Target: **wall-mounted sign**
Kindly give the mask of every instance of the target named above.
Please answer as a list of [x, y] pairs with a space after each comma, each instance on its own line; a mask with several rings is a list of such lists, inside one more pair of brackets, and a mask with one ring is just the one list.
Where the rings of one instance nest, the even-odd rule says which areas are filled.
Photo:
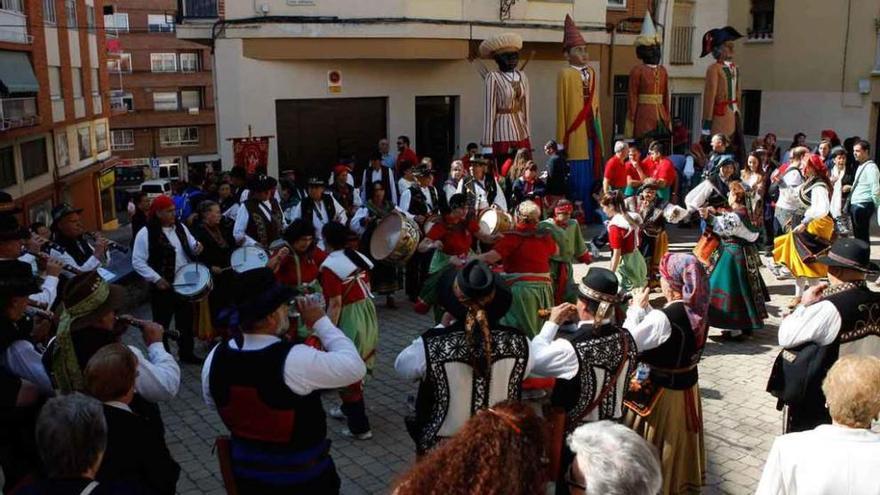
[[342, 93], [342, 76], [340, 70], [330, 70], [327, 77], [328, 87], [328, 91], [331, 93]]

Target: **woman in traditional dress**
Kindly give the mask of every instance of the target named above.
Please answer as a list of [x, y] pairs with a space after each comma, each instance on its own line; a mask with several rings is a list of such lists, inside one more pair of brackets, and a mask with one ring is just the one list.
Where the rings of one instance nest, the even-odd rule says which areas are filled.
[[538, 315], [538, 310], [553, 307], [554, 298], [550, 270], [550, 258], [557, 253], [558, 247], [549, 232], [537, 229], [540, 218], [540, 206], [529, 200], [523, 202], [517, 207], [515, 215], [515, 230], [504, 234], [502, 238], [496, 242], [492, 250], [482, 254], [478, 258], [490, 264], [501, 262], [505, 273], [503, 277], [511, 288], [513, 302], [509, 312], [500, 320], [501, 324], [523, 330], [531, 339], [539, 332], [543, 322]]
[[369, 247], [375, 229], [382, 220], [395, 211], [395, 207], [387, 198], [384, 184], [380, 180], [370, 184], [370, 194], [366, 202], [355, 214], [350, 225], [351, 229], [360, 236], [360, 251], [367, 254], [372, 260], [374, 265], [371, 275], [371, 288], [377, 294], [386, 296], [386, 308], [393, 309], [397, 308], [393, 295], [400, 287], [398, 265], [389, 262], [372, 259]]
[[624, 324], [633, 336], [639, 351], [639, 371], [634, 378], [624, 403], [629, 409], [624, 422], [658, 449], [661, 461], [664, 495], [699, 494], [705, 480], [707, 459], [703, 437], [703, 423], [697, 368], [708, 330], [707, 314], [709, 303], [709, 291], [707, 277], [702, 264], [691, 254], [669, 253], [660, 262], [661, 290], [667, 302], [663, 309], [651, 309], [649, 303], [650, 289], [636, 291]]
[[759, 231], [751, 224], [750, 213], [746, 205], [746, 192], [740, 181], [734, 181], [729, 184], [728, 202], [730, 211], [718, 211], [710, 207], [707, 213], [713, 232], [721, 237], [721, 244], [713, 255], [708, 268], [710, 274], [711, 304], [709, 310], [709, 325], [722, 329], [723, 338], [738, 339], [744, 332], [748, 334], [764, 327], [763, 321], [767, 316], [766, 303], [769, 299], [768, 291], [759, 271], [760, 261], [755, 243], [759, 236]]
[[454, 160], [450, 166], [450, 170], [449, 175], [442, 188], [448, 202], [455, 193], [458, 191], [458, 185], [464, 174], [464, 163], [460, 160]]
[[234, 283], [234, 272], [229, 270], [232, 253], [237, 246], [232, 231], [234, 222], [222, 215], [221, 207], [217, 202], [206, 200], [200, 203], [198, 208], [199, 220], [192, 231], [193, 237], [205, 247], [199, 257], [200, 262], [208, 266], [211, 271], [213, 279], [213, 288], [207, 300], [207, 307], [203, 304], [198, 305], [198, 312], [194, 313], [194, 320], [199, 328], [194, 333], [204, 340], [209, 341], [213, 338], [215, 331], [222, 329], [217, 317], [219, 312], [228, 306], [231, 300], [230, 291]]
[[685, 199], [685, 205], [690, 212], [699, 212], [701, 219], [701, 231], [705, 229], [708, 208], [713, 208], [716, 212], [729, 209], [728, 201], [729, 185], [734, 179], [737, 174], [738, 166], [731, 155], [724, 155], [723, 159], [716, 165], [715, 170], [698, 185], [688, 193]]
[[801, 163], [801, 169], [804, 176], [804, 182], [798, 194], [799, 199], [803, 207], [807, 208], [800, 223], [793, 227], [790, 232], [776, 238], [774, 242], [773, 260], [786, 266], [796, 278], [796, 292], [794, 297], [789, 303], [789, 309], [799, 305], [805, 286], [818, 284], [821, 278], [827, 277], [827, 266], [816, 261], [816, 257], [823, 254], [830, 246], [834, 230], [834, 223], [830, 214], [831, 189], [825, 164], [818, 155], [806, 154]]
[[335, 167], [333, 171], [333, 180], [328, 189], [334, 198], [345, 210], [347, 217], [351, 218], [356, 211], [361, 205], [361, 200], [359, 192], [354, 186], [349, 183], [349, 175], [351, 171], [350, 167], [341, 163]]
[[[756, 151], [751, 151], [748, 156], [746, 166], [741, 173], [741, 181], [747, 192], [747, 201], [751, 224], [760, 231], [760, 237], [764, 237], [766, 234], [764, 230], [764, 203], [766, 178], [763, 172], [762, 162], [760, 153]], [[763, 239], [759, 243], [760, 247], [766, 245]]]
[[847, 159], [847, 151], [842, 147], [839, 146], [832, 149], [830, 155], [830, 159], [832, 164], [829, 176], [829, 180], [832, 185], [832, 194], [830, 208], [830, 212], [835, 221], [836, 227], [843, 227], [836, 230], [839, 237], [848, 237], [852, 235], [851, 218], [846, 208], [847, 200], [852, 189], [852, 184], [854, 180], [854, 172], [852, 168], [848, 166]]
[[640, 229], [639, 250], [643, 257], [647, 266], [647, 275], [648, 285], [652, 288], [659, 287], [659, 263], [668, 250], [668, 236], [666, 232], [666, 219], [664, 215], [664, 209], [668, 203], [660, 198], [657, 193], [657, 183], [644, 184], [640, 189], [638, 213], [642, 220]]
[[627, 211], [623, 202], [623, 195], [618, 191], [612, 191], [602, 196], [600, 203], [605, 213], [610, 219], [607, 226], [609, 238], [609, 245], [612, 250], [611, 264], [610, 269], [615, 272], [619, 280], [621, 291], [625, 293], [637, 287], [644, 287], [647, 283], [647, 267], [645, 259], [638, 250], [639, 240], [639, 226], [641, 219], [637, 213]]
[[403, 192], [418, 184], [413, 172], [416, 165], [404, 160], [401, 166], [401, 176], [398, 181], [397, 188], [400, 197], [403, 193]]
[[[287, 228], [281, 237], [290, 245], [290, 254], [282, 259], [275, 277], [281, 283], [293, 287], [298, 290], [300, 294], [310, 294], [323, 292], [318, 277], [320, 267], [326, 257], [326, 253], [317, 247], [315, 241], [315, 229], [312, 223], [301, 219], [295, 219]], [[295, 341], [302, 342], [310, 333], [302, 319], [298, 319], [295, 324], [296, 328], [291, 328], [290, 337], [295, 332]]]

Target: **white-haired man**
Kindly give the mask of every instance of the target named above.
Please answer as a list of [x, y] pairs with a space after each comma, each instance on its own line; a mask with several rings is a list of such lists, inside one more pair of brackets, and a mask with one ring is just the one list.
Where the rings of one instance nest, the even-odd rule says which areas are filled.
[[628, 145], [623, 141], [617, 141], [614, 146], [614, 153], [606, 162], [604, 171], [603, 188], [603, 192], [606, 194], [612, 191], [618, 190], [623, 191], [627, 185], [626, 163], [628, 152]]

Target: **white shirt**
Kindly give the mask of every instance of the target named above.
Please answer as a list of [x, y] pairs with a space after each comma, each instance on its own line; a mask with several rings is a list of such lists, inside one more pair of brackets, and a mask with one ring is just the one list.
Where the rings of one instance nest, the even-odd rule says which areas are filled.
[[[143, 227], [136, 235], [134, 245], [132, 252], [132, 266], [137, 273], [148, 282], [155, 283], [163, 277], [150, 267], [148, 263], [149, 253], [149, 236], [147, 227]], [[175, 272], [184, 265], [192, 261], [187, 257], [173, 227], [162, 227], [162, 232], [175, 250]], [[191, 250], [195, 250], [197, 242], [191, 234], [189, 230], [185, 225], [181, 225], [185, 234]], [[168, 284], [173, 283], [173, 280], [167, 280]]]
[[[546, 321], [543, 325], [541, 330], [530, 342], [530, 355], [534, 361], [533, 374], [546, 377], [554, 377], [569, 380], [575, 376], [579, 370], [579, 362], [574, 347], [568, 339], [555, 339], [560, 326], [551, 321]], [[592, 321], [582, 321], [577, 324], [578, 327], [585, 324], [592, 325]]]
[[805, 225], [813, 220], [825, 217], [830, 214], [830, 201], [828, 188], [823, 185], [816, 185], [810, 192], [810, 196], [811, 204], [804, 214], [802, 222]]
[[880, 465], [880, 434], [864, 429], [853, 429], [833, 424], [819, 426], [813, 430], [788, 434], [777, 437], [770, 451], [756, 493], [758, 495], [880, 495], [880, 481], [877, 476]]
[[[398, 210], [405, 214], [410, 218], [414, 218], [414, 215], [410, 214], [409, 210], [412, 199], [411, 189], [406, 189], [402, 193]], [[428, 215], [434, 208], [431, 193], [431, 187], [420, 187], [419, 188], [424, 196], [428, 211]]]
[[803, 178], [801, 174], [794, 172], [800, 170], [796, 167], [790, 166], [780, 179], [779, 190], [779, 196], [776, 202], [776, 208], [780, 208], [791, 211], [801, 210], [803, 207], [799, 197], [799, 190], [803, 183]]
[[[474, 208], [478, 211], [488, 208], [491, 206], [488, 202], [488, 196], [486, 188], [484, 184], [485, 180], [485, 176], [483, 180], [478, 180], [474, 177], [473, 184], [475, 185], [476, 201]], [[503, 191], [498, 183], [497, 179], [494, 179], [496, 184], [496, 194], [493, 205], [494, 204], [503, 211], [507, 211], [508, 207]], [[465, 180], [460, 180], [458, 185], [457, 192], [460, 193], [465, 193]]]
[[[630, 332], [636, 344], [638, 352], [642, 352], [653, 349], [658, 347], [668, 340], [671, 335], [672, 325], [665, 313], [659, 310], [631, 306], [627, 309], [626, 320], [623, 326]], [[672, 301], [665, 306], [672, 304], [680, 301]]]
[[[330, 220], [322, 199], [314, 202], [314, 208], [312, 222], [316, 230], [315, 235], [317, 246], [323, 250], [325, 248], [322, 231], [323, 228]], [[348, 220], [347, 215], [344, 209], [335, 199], [330, 196], [333, 202], [336, 215], [333, 220], [344, 225]], [[302, 205], [302, 201], [290, 210], [290, 217], [287, 222], [292, 224], [292, 221], [302, 217]]]
[[838, 337], [842, 322], [840, 315], [833, 303], [829, 301], [821, 301], [807, 306], [799, 305], [795, 310], [781, 321], [778, 331], [778, 337], [779, 345], [784, 348], [791, 348], [807, 342], [814, 342], [821, 345], [829, 345]]
[[[250, 189], [244, 189], [239, 199], [239, 203], [232, 205], [223, 215], [231, 219], [235, 220], [240, 210], [244, 210], [240, 207], [249, 197]], [[281, 198], [277, 188], [274, 191], [274, 197], [277, 202], [281, 205]]]
[[736, 237], [744, 240], [748, 242], [755, 242], [760, 235], [760, 232], [748, 229], [738, 214], [730, 212], [726, 212], [717, 215], [711, 218], [711, 222], [714, 232], [723, 237]]
[[[259, 245], [259, 243], [246, 234], [247, 227], [250, 220], [247, 208], [240, 208], [238, 213], [235, 218], [235, 222], [233, 228], [233, 236], [238, 244], [244, 246], [250, 246]], [[267, 222], [272, 222], [272, 206], [270, 200], [262, 201], [258, 206], [262, 214]], [[282, 229], [286, 227], [286, 223], [282, 215]], [[268, 248], [268, 246], [263, 247]]]
[[135, 391], [145, 399], [151, 402], [157, 402], [171, 400], [176, 396], [180, 385], [180, 369], [178, 363], [171, 354], [167, 352], [161, 342], [157, 342], [148, 346], [146, 358], [140, 349], [134, 346], [128, 346], [138, 359], [138, 370], [135, 382]]
[[[372, 190], [372, 184], [375, 182], [381, 182], [383, 170], [380, 165], [380, 170], [376, 170], [371, 167], [364, 171], [360, 190], [361, 192], [360, 198], [362, 204], [366, 203]], [[398, 203], [397, 184], [395, 179], [393, 170], [385, 168], [389, 175], [389, 183], [390, 191], [386, 191], [386, 196], [394, 206]]]
[[831, 217], [837, 218], [841, 215], [842, 203], [843, 203], [842, 196], [843, 179], [847, 169], [835, 166], [831, 169], [830, 176], [830, 180], [833, 186], [833, 189], [830, 208]]
[[20, 378], [34, 383], [39, 389], [41, 393], [49, 396], [54, 395], [53, 387], [50, 379], [42, 362], [42, 354], [38, 352], [32, 343], [26, 340], [16, 340], [6, 350], [2, 357], [2, 365], [11, 373]]
[[[28, 296], [29, 300], [36, 303], [45, 304], [47, 308], [52, 306], [57, 296], [57, 289], [59, 281], [58, 277], [47, 275], [44, 279], [39, 292]], [[26, 253], [17, 260], [30, 264], [35, 276], [39, 275], [36, 263], [36, 257], [30, 253]]]
[[[361, 380], [367, 371], [360, 355], [351, 340], [325, 316], [314, 323], [313, 333], [320, 339], [325, 351], [318, 350], [312, 347], [300, 344], [293, 346], [287, 356], [284, 365], [284, 382], [291, 391], [299, 395], [307, 395], [315, 390], [341, 388]], [[247, 351], [261, 350], [279, 341], [277, 336], [244, 333], [242, 350]], [[216, 345], [205, 359], [201, 375], [203, 401], [213, 409], [215, 405], [210, 392], [210, 375], [211, 365], [216, 349]], [[234, 340], [230, 339], [226, 345], [235, 350], [239, 349]]]
[[[65, 265], [71, 266], [77, 269], [81, 272], [93, 271], [105, 264], [93, 255], [80, 265], [72, 256], [65, 251], [59, 251], [55, 249], [50, 249], [50, 256], [59, 260]], [[108, 250], [105, 254], [108, 264], [110, 259], [110, 254]]]
[[715, 188], [711, 181], [705, 179], [688, 193], [685, 198], [685, 207], [691, 212], [695, 211], [705, 206], [709, 198], [712, 194]]

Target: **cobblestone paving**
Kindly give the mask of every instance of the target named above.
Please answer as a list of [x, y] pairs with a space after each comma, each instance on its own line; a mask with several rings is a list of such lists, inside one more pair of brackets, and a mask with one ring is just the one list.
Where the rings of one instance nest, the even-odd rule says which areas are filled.
[[[720, 333], [713, 328], [700, 365], [700, 384], [703, 401], [705, 439], [708, 458], [707, 494], [745, 494], [754, 492], [768, 451], [781, 427], [781, 414], [775, 410], [775, 401], [764, 389], [769, 371], [777, 351], [776, 332], [780, 319], [780, 309], [794, 292], [791, 282], [778, 282], [765, 270], [764, 277], [770, 287], [772, 299], [767, 327], [745, 342], [727, 343], [713, 339]], [[342, 480], [342, 492], [346, 495], [388, 493], [393, 482], [414, 460], [413, 445], [403, 426], [407, 395], [414, 393], [416, 386], [397, 378], [393, 370], [394, 357], [419, 334], [431, 326], [431, 320], [412, 311], [408, 302], [401, 302], [397, 310], [387, 310], [379, 303], [380, 347], [374, 376], [367, 381], [365, 397], [374, 437], [371, 441], [354, 441], [339, 436], [343, 423], [328, 418], [328, 430], [333, 443], [332, 452]], [[183, 466], [178, 491], [184, 495], [225, 493], [212, 446], [216, 436], [227, 433], [215, 411], [208, 409], [201, 400], [200, 366], [184, 365], [181, 388], [177, 399], [162, 406], [168, 444], [174, 458]], [[688, 250], [696, 238], [696, 231], [671, 228], [671, 250]], [[324, 396], [325, 410], [339, 403], [337, 394], [328, 392]], [[135, 311], [146, 318], [149, 314], [149, 305], [142, 305]], [[585, 273], [586, 267], [582, 265], [575, 268], [578, 277]], [[597, 265], [608, 266], [607, 251]]]

